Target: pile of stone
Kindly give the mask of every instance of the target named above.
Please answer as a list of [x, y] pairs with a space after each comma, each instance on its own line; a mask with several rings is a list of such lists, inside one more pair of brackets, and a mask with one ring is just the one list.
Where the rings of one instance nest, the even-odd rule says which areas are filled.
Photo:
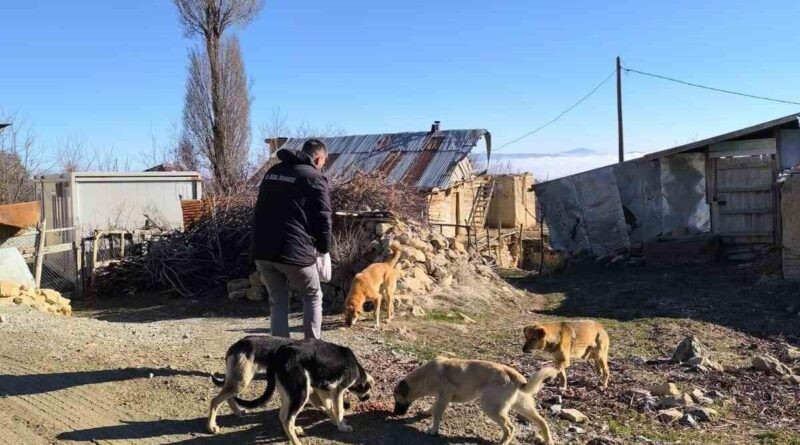
[[627, 392], [628, 403], [639, 410], [645, 412], [655, 412], [658, 420], [667, 424], [678, 422], [683, 425], [694, 427], [700, 422], [708, 422], [714, 420], [719, 414], [711, 405], [722, 401], [724, 394], [715, 390], [707, 391], [699, 388], [695, 388], [688, 392], [681, 391], [673, 382], [665, 382], [654, 386], [648, 390], [642, 389], [632, 389]]
[[227, 295], [230, 300], [237, 300], [246, 299], [252, 301], [263, 301], [266, 297], [266, 289], [262, 284], [258, 272], [254, 271], [247, 279], [237, 279], [227, 282]]
[[[435, 291], [446, 291], [458, 283], [460, 276], [465, 276], [490, 278], [494, 275], [489, 267], [484, 265], [477, 253], [469, 251], [463, 241], [457, 237], [448, 237], [422, 226], [396, 222], [365, 222], [363, 226], [369, 238], [364, 247], [364, 262], [363, 267], [375, 261], [383, 261], [387, 258], [390, 242], [397, 241], [401, 246], [401, 254], [396, 267], [399, 272], [396, 295], [396, 305], [413, 309], [413, 298]], [[266, 290], [260, 281], [256, 271], [248, 277], [232, 280], [227, 283], [227, 295], [229, 299], [260, 301], [266, 299]], [[342, 283], [342, 291], [346, 293], [349, 283]]]
[[47, 313], [66, 315], [72, 315], [72, 310], [70, 300], [64, 297], [57, 291], [50, 289], [41, 289], [37, 290], [28, 286], [6, 281], [0, 281], [0, 305], [26, 305]]

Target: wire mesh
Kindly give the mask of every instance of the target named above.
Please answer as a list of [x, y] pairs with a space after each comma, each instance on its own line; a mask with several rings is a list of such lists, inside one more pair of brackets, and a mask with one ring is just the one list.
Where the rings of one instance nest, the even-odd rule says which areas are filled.
[[[64, 251], [44, 254], [42, 262], [42, 270], [40, 288], [54, 289], [62, 293], [74, 293], [78, 288], [78, 270], [74, 250], [70, 248]], [[36, 258], [36, 251], [39, 239], [39, 232], [32, 231], [5, 240], [0, 244], [0, 248], [15, 248], [19, 250], [26, 262], [31, 274], [35, 276]], [[53, 231], [45, 231], [45, 247], [50, 247], [72, 243], [74, 239], [74, 229], [57, 229]]]

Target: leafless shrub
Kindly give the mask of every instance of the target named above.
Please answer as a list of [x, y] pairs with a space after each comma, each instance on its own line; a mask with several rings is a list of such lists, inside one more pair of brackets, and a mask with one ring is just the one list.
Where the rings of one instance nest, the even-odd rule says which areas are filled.
[[245, 194], [223, 198], [212, 198], [206, 201], [200, 218], [183, 232], [171, 232], [149, 243], [145, 254], [130, 258], [102, 272], [97, 282], [96, 291], [98, 295], [105, 296], [115, 295], [119, 288], [132, 288], [142, 290], [171, 289], [187, 297], [214, 289], [232, 278], [246, 276], [252, 267], [249, 257], [250, 235], [255, 197]]
[[34, 200], [34, 185], [31, 179], [33, 175], [41, 173], [43, 169], [43, 154], [41, 148], [37, 146], [33, 131], [23, 119], [18, 118], [15, 114], [0, 112], [0, 123], [9, 123], [13, 124], [0, 130], [0, 204], [5, 204]]
[[349, 177], [331, 177], [331, 194], [332, 208], [336, 211], [357, 211], [374, 210], [389, 211], [402, 220], [408, 220], [418, 222], [426, 222], [427, 202], [425, 196], [418, 191], [415, 187], [400, 183], [388, 184], [385, 175], [375, 172], [365, 172], [361, 171]]

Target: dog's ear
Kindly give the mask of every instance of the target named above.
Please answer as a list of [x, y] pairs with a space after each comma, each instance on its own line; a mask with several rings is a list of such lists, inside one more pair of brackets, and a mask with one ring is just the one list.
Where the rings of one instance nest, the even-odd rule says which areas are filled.
[[396, 389], [397, 394], [404, 398], [407, 398], [410, 392], [410, 387], [407, 381], [403, 380], [397, 384]]
[[535, 323], [534, 325], [530, 325], [524, 328], [524, 334], [526, 339], [535, 339], [543, 337], [546, 335], [545, 329]]

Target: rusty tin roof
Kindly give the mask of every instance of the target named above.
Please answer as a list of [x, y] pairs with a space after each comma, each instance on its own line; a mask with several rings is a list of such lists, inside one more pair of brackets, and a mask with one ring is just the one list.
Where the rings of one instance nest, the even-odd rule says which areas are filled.
[[[350, 176], [359, 171], [379, 171], [385, 174], [390, 182], [405, 182], [426, 191], [435, 188], [447, 188], [458, 164], [466, 157], [482, 138], [486, 140], [487, 153], [491, 148], [491, 134], [485, 129], [464, 129], [462, 130], [446, 130], [431, 132], [414, 132], [326, 137], [320, 138], [328, 148], [329, 159], [325, 171], [330, 176]], [[289, 138], [280, 148], [300, 149], [307, 138]]]

